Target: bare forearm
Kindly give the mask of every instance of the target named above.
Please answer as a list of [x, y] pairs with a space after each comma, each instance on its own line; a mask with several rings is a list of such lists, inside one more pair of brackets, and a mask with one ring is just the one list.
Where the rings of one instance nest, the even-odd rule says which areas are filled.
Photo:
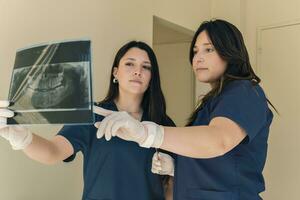
[[231, 150], [239, 144], [247, 135], [245, 131], [235, 122], [228, 118], [224, 117], [215, 117], [210, 121], [209, 125], [203, 126], [179, 127], [164, 127], [164, 138], [163, 143], [160, 148], [173, 152], [180, 155], [196, 158], [211, 158], [223, 155]]
[[225, 149], [224, 144], [218, 133], [219, 129], [207, 126], [194, 126], [192, 127], [164, 127], [164, 140], [162, 145], [160, 148], [173, 152], [180, 155], [196, 158], [209, 158], [219, 156], [224, 154], [226, 150]]
[[62, 160], [62, 154], [58, 148], [59, 144], [57, 144], [57, 140], [50, 141], [35, 134], [33, 134], [33, 139], [30, 145], [25, 149], [23, 151], [28, 157], [34, 160], [44, 164], [54, 164]]

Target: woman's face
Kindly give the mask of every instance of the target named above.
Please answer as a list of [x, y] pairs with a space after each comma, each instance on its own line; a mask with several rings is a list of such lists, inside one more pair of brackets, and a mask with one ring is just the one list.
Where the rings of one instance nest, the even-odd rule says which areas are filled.
[[220, 57], [218, 53], [215, 49], [209, 37], [206, 32], [207, 31], [202, 31], [198, 36], [195, 43], [193, 50], [194, 52], [193, 62], [192, 63], [194, 72], [197, 79], [201, 82], [213, 84], [221, 78], [225, 71], [226, 70], [227, 62]]
[[119, 85], [119, 89], [125, 92], [136, 94], [144, 94], [148, 87], [151, 79], [151, 63], [149, 58], [147, 52], [141, 49], [133, 47], [127, 51], [125, 55], [120, 60], [118, 68], [114, 67], [114, 74], [113, 72], [114, 77], [118, 79]]

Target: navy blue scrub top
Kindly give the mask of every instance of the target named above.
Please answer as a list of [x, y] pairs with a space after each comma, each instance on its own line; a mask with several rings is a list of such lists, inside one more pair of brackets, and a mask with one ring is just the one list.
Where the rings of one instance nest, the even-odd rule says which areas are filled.
[[[74, 149], [74, 154], [64, 161], [72, 161], [75, 157], [77, 152], [81, 151], [83, 153], [84, 163], [83, 162], [84, 187], [82, 199], [85, 200], [161, 200], [165, 199], [162, 184], [162, 178], [158, 175], [151, 173], [152, 156], [155, 152], [154, 148], [147, 149], [139, 147], [137, 143], [133, 142], [130, 142], [114, 137], [109, 141], [107, 141], [103, 138], [99, 139], [96, 138], [96, 133], [97, 129], [92, 125], [79, 125], [75, 126], [64, 126], [58, 134], [66, 138], [72, 145]], [[106, 103], [101, 105], [104, 108], [116, 111], [118, 107], [113, 103]], [[167, 119], [169, 120], [163, 124], [167, 126], [175, 126], [171, 119]], [[103, 117], [95, 114], [96, 121], [101, 121]], [[143, 114], [142, 120], [147, 121], [146, 114]]]
[[227, 85], [219, 95], [209, 100], [199, 112], [196, 119], [193, 124], [194, 126], [201, 125], [208, 125], [211, 120], [216, 117], [226, 117], [237, 123], [240, 127], [244, 129], [247, 135], [243, 141], [231, 151], [222, 156], [206, 159], [196, 159], [178, 155], [176, 160], [175, 171], [174, 196], [174, 200], [186, 200], [190, 199], [205, 200], [256, 200], [261, 199], [259, 193], [265, 190], [265, 185], [262, 173], [265, 164], [267, 152], [267, 141], [269, 133], [269, 128], [272, 121], [273, 115], [271, 111], [268, 107], [266, 98], [262, 89], [259, 85], [253, 86], [251, 82], [247, 80], [235, 80]]

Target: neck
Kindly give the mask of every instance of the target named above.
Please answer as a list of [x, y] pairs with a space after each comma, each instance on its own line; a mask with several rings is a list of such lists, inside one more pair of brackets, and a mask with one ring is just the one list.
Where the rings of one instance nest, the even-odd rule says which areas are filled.
[[117, 106], [119, 111], [125, 111], [132, 114], [140, 114], [142, 113], [142, 109], [141, 105], [143, 97], [142, 95], [131, 94], [125, 93], [120, 91], [117, 99], [115, 99], [115, 102]]

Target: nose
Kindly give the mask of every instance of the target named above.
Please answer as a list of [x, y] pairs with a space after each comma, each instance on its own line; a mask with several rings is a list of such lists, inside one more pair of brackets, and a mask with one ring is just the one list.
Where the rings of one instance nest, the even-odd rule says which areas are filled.
[[197, 53], [195, 54], [193, 59], [195, 63], [200, 63], [204, 62], [203, 54], [202, 56], [200, 53]]
[[135, 72], [134, 70], [134, 75], [137, 76], [141, 77], [142, 68], [140, 67], [136, 67]]

